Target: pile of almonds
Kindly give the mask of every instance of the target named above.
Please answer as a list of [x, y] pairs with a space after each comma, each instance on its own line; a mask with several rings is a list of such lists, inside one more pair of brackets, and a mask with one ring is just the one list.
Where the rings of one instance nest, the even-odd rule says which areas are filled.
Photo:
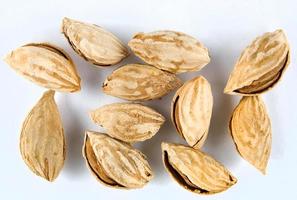
[[[181, 186], [190, 191], [201, 194], [212, 194], [224, 191], [236, 183], [237, 179], [221, 164], [210, 156], [200, 150], [207, 138], [213, 106], [213, 98], [210, 84], [204, 77], [199, 76], [182, 83], [176, 74], [194, 71], [198, 71], [211, 61], [206, 47], [196, 39], [183, 33], [172, 31], [159, 31], [148, 33], [138, 33], [129, 41], [128, 45], [134, 54], [148, 64], [128, 64], [117, 69], [108, 76], [104, 82], [102, 89], [105, 94], [131, 101], [143, 101], [157, 99], [178, 88], [173, 98], [171, 108], [171, 115], [172, 121], [179, 135], [187, 142], [188, 146], [165, 142], [161, 144], [164, 165], [168, 172]], [[29, 43], [14, 50], [6, 56], [5, 61], [18, 73], [35, 83], [48, 89], [26, 117], [22, 127], [20, 139], [20, 149], [22, 157], [27, 165], [33, 172], [49, 181], [53, 181], [57, 177], [63, 166], [65, 158], [65, 140], [63, 127], [58, 109], [54, 99], [55, 91], [64, 92], [76, 92], [80, 90], [80, 78], [70, 57], [61, 49], [53, 45], [45, 43]], [[281, 78], [290, 61], [290, 51], [286, 36], [281, 29], [274, 32], [267, 33], [257, 38], [245, 49], [236, 63], [225, 88], [225, 93], [244, 96], [234, 111], [230, 121], [230, 131], [236, 147], [240, 155], [262, 172], [265, 173], [271, 149], [271, 124], [263, 101], [259, 95], [272, 88]], [[93, 175], [103, 184], [111, 187], [128, 189], [141, 188], [153, 178], [153, 173], [145, 155], [133, 147], [133, 143], [144, 141], [154, 136], [165, 121], [164, 116], [149, 107], [136, 103], [125, 102], [106, 105], [89, 112], [91, 120], [105, 129], [107, 133], [99, 133], [92, 131], [86, 131], [83, 149], [83, 155], [87, 165]], [[65, 18], [62, 23], [62, 32], [75, 52], [87, 61], [97, 66], [110, 66], [118, 63], [129, 55], [129, 51], [126, 47], [116, 36], [99, 26]]]

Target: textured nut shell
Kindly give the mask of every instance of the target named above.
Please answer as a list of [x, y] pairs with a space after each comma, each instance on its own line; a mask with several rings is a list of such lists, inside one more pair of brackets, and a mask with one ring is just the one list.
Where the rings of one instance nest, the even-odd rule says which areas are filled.
[[107, 130], [107, 134], [117, 139], [127, 142], [134, 142], [147, 140], [156, 134], [165, 120], [163, 116], [156, 111], [148, 107], [144, 106], [140, 104], [122, 103], [114, 103], [107, 105], [103, 106], [95, 110], [90, 112], [90, 116], [93, 122], [102, 126]]
[[103, 87], [103, 92], [110, 95], [124, 99], [129, 100], [148, 100], [160, 98], [181, 85], [181, 81], [176, 75], [163, 71], [152, 66], [147, 65], [135, 64], [130, 64], [123, 66], [116, 70], [110, 75], [107, 78], [104, 82]]
[[120, 185], [107, 176], [106, 173], [103, 169], [99, 162], [98, 162], [95, 154], [90, 142], [90, 140], [86, 132], [85, 139], [83, 149], [83, 155], [86, 161], [88, 167], [92, 173], [96, 178], [99, 181], [103, 184], [107, 186], [118, 188], [124, 188], [124, 186]]
[[171, 109], [171, 115], [172, 121], [176, 128], [178, 132], [186, 141], [189, 145], [195, 148], [200, 148], [204, 143], [207, 137], [208, 133], [212, 111], [213, 103], [213, 99], [210, 85], [206, 79], [202, 75], [195, 78], [186, 82], [182, 87], [178, 89], [173, 99]]
[[230, 76], [226, 86], [224, 92], [230, 94], [238, 94], [242, 95], [247, 96], [257, 95], [267, 91], [273, 87], [280, 79], [290, 62], [290, 51], [288, 42], [285, 33], [281, 30], [275, 30], [277, 31], [267, 33], [257, 38], [244, 50], [236, 64]]
[[90, 131], [86, 131], [85, 143], [83, 149], [83, 153], [89, 168], [99, 181], [108, 186], [118, 188], [132, 189], [135, 188], [141, 188], [151, 180], [153, 176], [152, 171], [147, 161], [145, 156], [141, 152], [137, 150], [132, 148], [129, 144], [124, 143], [112, 138], [104, 134], [100, 134]]
[[129, 46], [135, 54], [147, 63], [157, 67], [160, 69], [168, 71], [174, 73], [179, 73], [191, 71], [198, 71], [210, 62], [207, 48], [202, 45], [199, 41], [192, 37], [183, 33], [171, 31], [155, 31], [157, 32], [145, 33], [137, 33], [133, 38], [128, 44]]
[[74, 92], [80, 90], [80, 78], [77, 73], [75, 66], [70, 57], [61, 49], [55, 46], [49, 44], [41, 43], [31, 43], [18, 48], [14, 50], [6, 56], [4, 60], [18, 73], [33, 82], [41, 86], [54, 90], [65, 92]]
[[62, 24], [62, 33], [64, 34], [72, 48], [81, 56], [86, 60], [96, 65], [105, 66], [112, 65], [118, 63], [123, 59], [129, 55], [128, 50], [118, 38], [110, 32], [96, 25], [85, 23], [75, 20], [67, 18], [64, 18]]
[[253, 165], [265, 175], [266, 168], [270, 154], [271, 150], [271, 144], [272, 140], [271, 131], [271, 125], [270, 120], [263, 101], [260, 96], [254, 96], [252, 97], [243, 97], [238, 105], [235, 109], [233, 113], [232, 117], [230, 121], [230, 131], [237, 149], [240, 155], [246, 160]]
[[57, 106], [54, 100], [54, 91], [47, 91], [39, 101], [33, 108], [26, 118], [23, 124], [21, 132], [20, 141], [20, 151], [23, 159], [29, 168], [36, 174], [44, 178], [49, 181], [53, 181], [57, 177], [63, 166], [65, 158], [65, 142], [64, 133], [60, 117]]
[[163, 154], [163, 160], [165, 167], [168, 172], [181, 186], [190, 191], [195, 193], [202, 194], [212, 194], [221, 192], [226, 190], [237, 182], [237, 179], [221, 164], [206, 154], [199, 150], [188, 147], [181, 145], [166, 143], [163, 142], [161, 146]]

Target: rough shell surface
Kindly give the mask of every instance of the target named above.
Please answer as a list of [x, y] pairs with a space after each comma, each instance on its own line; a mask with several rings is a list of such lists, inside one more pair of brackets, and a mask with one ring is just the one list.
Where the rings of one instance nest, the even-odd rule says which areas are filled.
[[103, 184], [111, 187], [128, 189], [139, 188], [143, 187], [146, 184], [152, 179], [153, 175], [152, 171], [147, 161], [145, 156], [139, 151], [135, 149], [128, 144], [112, 138], [104, 134], [94, 133], [96, 132], [86, 131], [85, 142], [83, 149], [83, 154], [86, 160], [88, 166], [94, 176]]
[[162, 125], [165, 121], [164, 117], [156, 111], [146, 106], [140, 104], [130, 103], [115, 103], [103, 106], [95, 110], [90, 112], [90, 116], [93, 122], [97, 124], [102, 126], [107, 130], [107, 134], [113, 137], [126, 142], [132, 142], [143, 141], [148, 139], [154, 136], [159, 130]]
[[50, 44], [40, 43], [32, 43], [20, 47], [16, 49], [11, 52], [5, 57], [5, 61], [18, 73], [33, 82], [37, 84], [46, 88], [63, 92], [74, 92], [80, 90], [80, 78], [77, 73], [76, 68], [70, 57], [61, 49], [57, 47]]
[[64, 18], [62, 24], [62, 33], [64, 34], [72, 48], [81, 56], [87, 61], [100, 66], [107, 66], [112, 65], [118, 63], [123, 59], [129, 55], [128, 49], [124, 45], [115, 35], [99, 26], [92, 24], [82, 22], [68, 18]]
[[237, 179], [221, 164], [212, 158], [208, 155], [199, 150], [188, 147], [182, 145], [167, 143], [162, 143], [163, 160], [165, 167], [168, 172], [181, 186], [190, 191], [195, 193], [202, 194], [213, 194], [221, 192], [226, 190], [236, 183]]
[[123, 66], [116, 70], [110, 75], [107, 78], [104, 82], [103, 87], [103, 92], [110, 95], [124, 99], [129, 100], [148, 100], [160, 98], [181, 85], [181, 81], [176, 75], [163, 71], [152, 66], [147, 65], [135, 64], [130, 64]]
[[272, 135], [271, 134], [271, 125], [270, 120], [263, 101], [260, 96], [253, 96], [251, 97], [243, 97], [238, 105], [235, 109], [233, 113], [232, 117], [230, 121], [230, 131], [237, 149], [240, 155], [246, 160], [253, 165], [264, 174], [265, 174], [271, 150]]
[[65, 158], [65, 142], [64, 133], [60, 117], [57, 106], [54, 100], [54, 91], [46, 91], [43, 96], [33, 108], [28, 115], [25, 120], [22, 127], [20, 139], [20, 151], [23, 159], [27, 165], [36, 175], [40, 176], [49, 181], [53, 181], [57, 177], [63, 166]]
[[195, 148], [200, 148], [204, 143], [207, 137], [209, 128], [212, 111], [213, 103], [213, 98], [210, 85], [206, 79], [203, 76], [199, 76], [185, 83], [182, 87], [178, 89], [173, 99], [171, 109], [171, 115], [172, 121], [176, 128], [178, 132], [186, 141], [189, 145]]
[[275, 30], [277, 31], [267, 33], [255, 39], [242, 53], [240, 57], [236, 63], [234, 68], [230, 76], [226, 86], [224, 92], [230, 94], [239, 94], [245, 96], [252, 96], [261, 94], [267, 91], [273, 87], [280, 79], [290, 62], [290, 51], [288, 42], [285, 33], [281, 30]]
[[192, 71], [198, 71], [211, 61], [209, 56], [207, 48], [202, 45], [199, 41], [192, 37], [183, 33], [172, 31], [155, 31], [157, 32], [145, 33], [137, 33], [128, 44], [132, 51], [145, 62], [158, 68], [164, 70], [174, 73], [180, 73]]

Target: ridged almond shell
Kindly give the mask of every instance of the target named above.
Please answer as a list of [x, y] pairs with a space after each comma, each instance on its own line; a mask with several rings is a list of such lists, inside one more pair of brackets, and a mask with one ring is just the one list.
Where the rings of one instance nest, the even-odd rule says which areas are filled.
[[61, 49], [53, 45], [44, 43], [31, 43], [20, 47], [14, 50], [6, 56], [4, 60], [18, 73], [33, 82], [37, 84], [46, 88], [58, 91], [65, 92], [75, 92], [80, 90], [80, 78], [77, 73], [76, 68], [70, 57]]
[[90, 116], [93, 122], [101, 126], [107, 130], [107, 134], [117, 139], [127, 142], [132, 142], [143, 141], [148, 139], [154, 136], [159, 130], [162, 125], [165, 121], [165, 118], [161, 114], [154, 110], [146, 106], [140, 104], [130, 103], [115, 103], [103, 106], [95, 110], [90, 112]]
[[168, 93], [173, 90], [181, 86], [181, 82], [179, 78], [175, 75], [161, 70], [152, 66], [139, 64], [128, 64], [117, 69], [110, 75], [106, 79], [102, 87], [104, 93], [117, 97], [128, 100], [150, 100], [160, 98]]
[[151, 180], [153, 176], [152, 171], [148, 163], [144, 154], [137, 150], [132, 148], [130, 145], [120, 141], [112, 138], [106, 135], [90, 131], [87, 131], [86, 133], [84, 145], [83, 150], [83, 154], [87, 164], [92, 173], [97, 179], [98, 181], [107, 186], [116, 188], [129, 189], [141, 188]]
[[204, 143], [207, 137], [211, 118], [213, 103], [213, 98], [210, 84], [208, 82], [203, 76], [199, 76], [195, 78], [184, 83], [184, 85], [178, 89], [173, 99], [171, 109], [171, 115], [172, 121], [176, 128], [178, 132], [186, 141], [189, 145], [195, 148], [200, 148]]
[[253, 165], [264, 174], [266, 173], [266, 169], [268, 162], [271, 150], [272, 137], [271, 132], [271, 125], [270, 120], [263, 101], [260, 96], [254, 96], [250, 97], [243, 97], [238, 105], [235, 109], [231, 118], [230, 123], [230, 130], [233, 140], [240, 155], [251, 164]]
[[47, 91], [33, 108], [28, 115], [25, 120], [22, 127], [20, 139], [20, 150], [22, 157], [26, 164], [36, 175], [40, 176], [49, 181], [54, 181], [56, 177], [57, 177], [63, 166], [65, 158], [65, 142], [64, 133], [60, 116], [58, 110], [57, 106], [54, 100], [54, 91]]
[[226, 86], [224, 92], [228, 94], [239, 94], [245, 96], [250, 96], [262, 94], [270, 89], [279, 81], [290, 62], [290, 51], [288, 42], [285, 33], [281, 30], [275, 30], [277, 31], [267, 33], [255, 39], [242, 53], [240, 57], [236, 63], [234, 68], [230, 76]]
[[115, 35], [108, 31], [96, 25], [75, 20], [68, 18], [64, 18], [62, 24], [62, 32], [75, 52], [77, 53], [87, 61], [93, 64], [101, 66], [106, 66], [113, 65], [119, 62], [129, 55], [128, 49], [125, 46]]
[[170, 31], [155, 31], [157, 32], [143, 33], [137, 33], [128, 44], [134, 53], [145, 62], [158, 68], [167, 71], [174, 73], [180, 73], [192, 71], [198, 71], [211, 61], [206, 47], [196, 39], [186, 34], [180, 32]]
[[163, 159], [164, 164], [167, 171], [172, 177], [176, 182], [186, 189], [192, 192], [206, 195], [218, 193], [226, 190], [236, 183], [237, 179], [221, 164], [208, 155], [199, 150], [188, 147], [182, 145], [167, 143], [163, 142], [161, 146], [162, 147]]

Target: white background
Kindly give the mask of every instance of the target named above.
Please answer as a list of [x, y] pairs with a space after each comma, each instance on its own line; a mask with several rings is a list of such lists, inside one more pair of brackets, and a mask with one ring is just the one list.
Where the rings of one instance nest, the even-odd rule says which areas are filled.
[[[100, 87], [106, 76], [123, 63], [141, 62], [132, 55], [118, 66], [102, 69], [96, 68], [76, 55], [60, 32], [61, 21], [64, 16], [98, 24], [115, 33], [126, 44], [134, 33], [141, 31], [146, 32], [164, 29], [178, 30], [189, 34], [197, 38], [209, 48], [212, 62], [199, 72], [179, 75], [184, 80], [203, 74], [211, 83], [214, 96], [214, 107], [209, 136], [203, 149], [227, 167], [238, 179], [238, 183], [224, 193], [206, 197], [212, 199], [297, 199], [296, 185], [297, 169], [296, 90], [297, 82], [296, 71], [297, 19], [296, 15], [297, 5], [296, 1], [257, 0], [249, 1], [228, 0], [222, 1], [201, 0], [197, 1], [136, 1], [124, 0], [88, 1], [63, 1], [53, 0], [44, 2], [39, 0], [16, 1], [12, 0], [6, 1], [2, 0], [0, 6], [0, 55], [3, 56], [11, 50], [28, 42], [50, 42], [64, 48], [75, 61], [82, 80], [82, 91], [74, 94], [57, 94], [56, 98], [63, 120], [67, 142], [67, 157], [65, 165], [60, 175], [54, 183], [49, 183], [34, 175], [22, 161], [19, 151], [19, 133], [22, 122], [29, 111], [45, 90], [19, 76], [7, 65], [1, 61], [0, 74], [1, 108], [0, 123], [1, 127], [0, 152], [1, 157], [0, 178], [0, 199], [7, 199], [130, 199], [197, 199], [202, 197], [185, 190], [175, 183], [164, 170], [161, 160], [160, 142], [165, 141], [183, 142], [177, 134], [169, 118], [170, 103], [173, 95], [172, 93], [160, 100], [145, 102], [166, 116], [167, 121], [158, 134], [150, 140], [136, 146], [147, 155], [156, 176], [144, 189], [126, 191], [108, 188], [98, 183], [85, 166], [81, 153], [84, 131], [88, 129], [102, 131], [102, 129], [93, 124], [88, 117], [88, 110], [113, 102], [118, 102], [122, 100], [103, 94]], [[229, 118], [234, 107], [240, 98], [223, 94], [223, 89], [235, 62], [242, 50], [257, 36], [282, 27], [288, 35], [292, 51], [292, 61], [281, 82], [264, 97], [271, 119], [273, 128], [273, 138], [272, 151], [266, 177], [238, 156], [227, 129]]]

